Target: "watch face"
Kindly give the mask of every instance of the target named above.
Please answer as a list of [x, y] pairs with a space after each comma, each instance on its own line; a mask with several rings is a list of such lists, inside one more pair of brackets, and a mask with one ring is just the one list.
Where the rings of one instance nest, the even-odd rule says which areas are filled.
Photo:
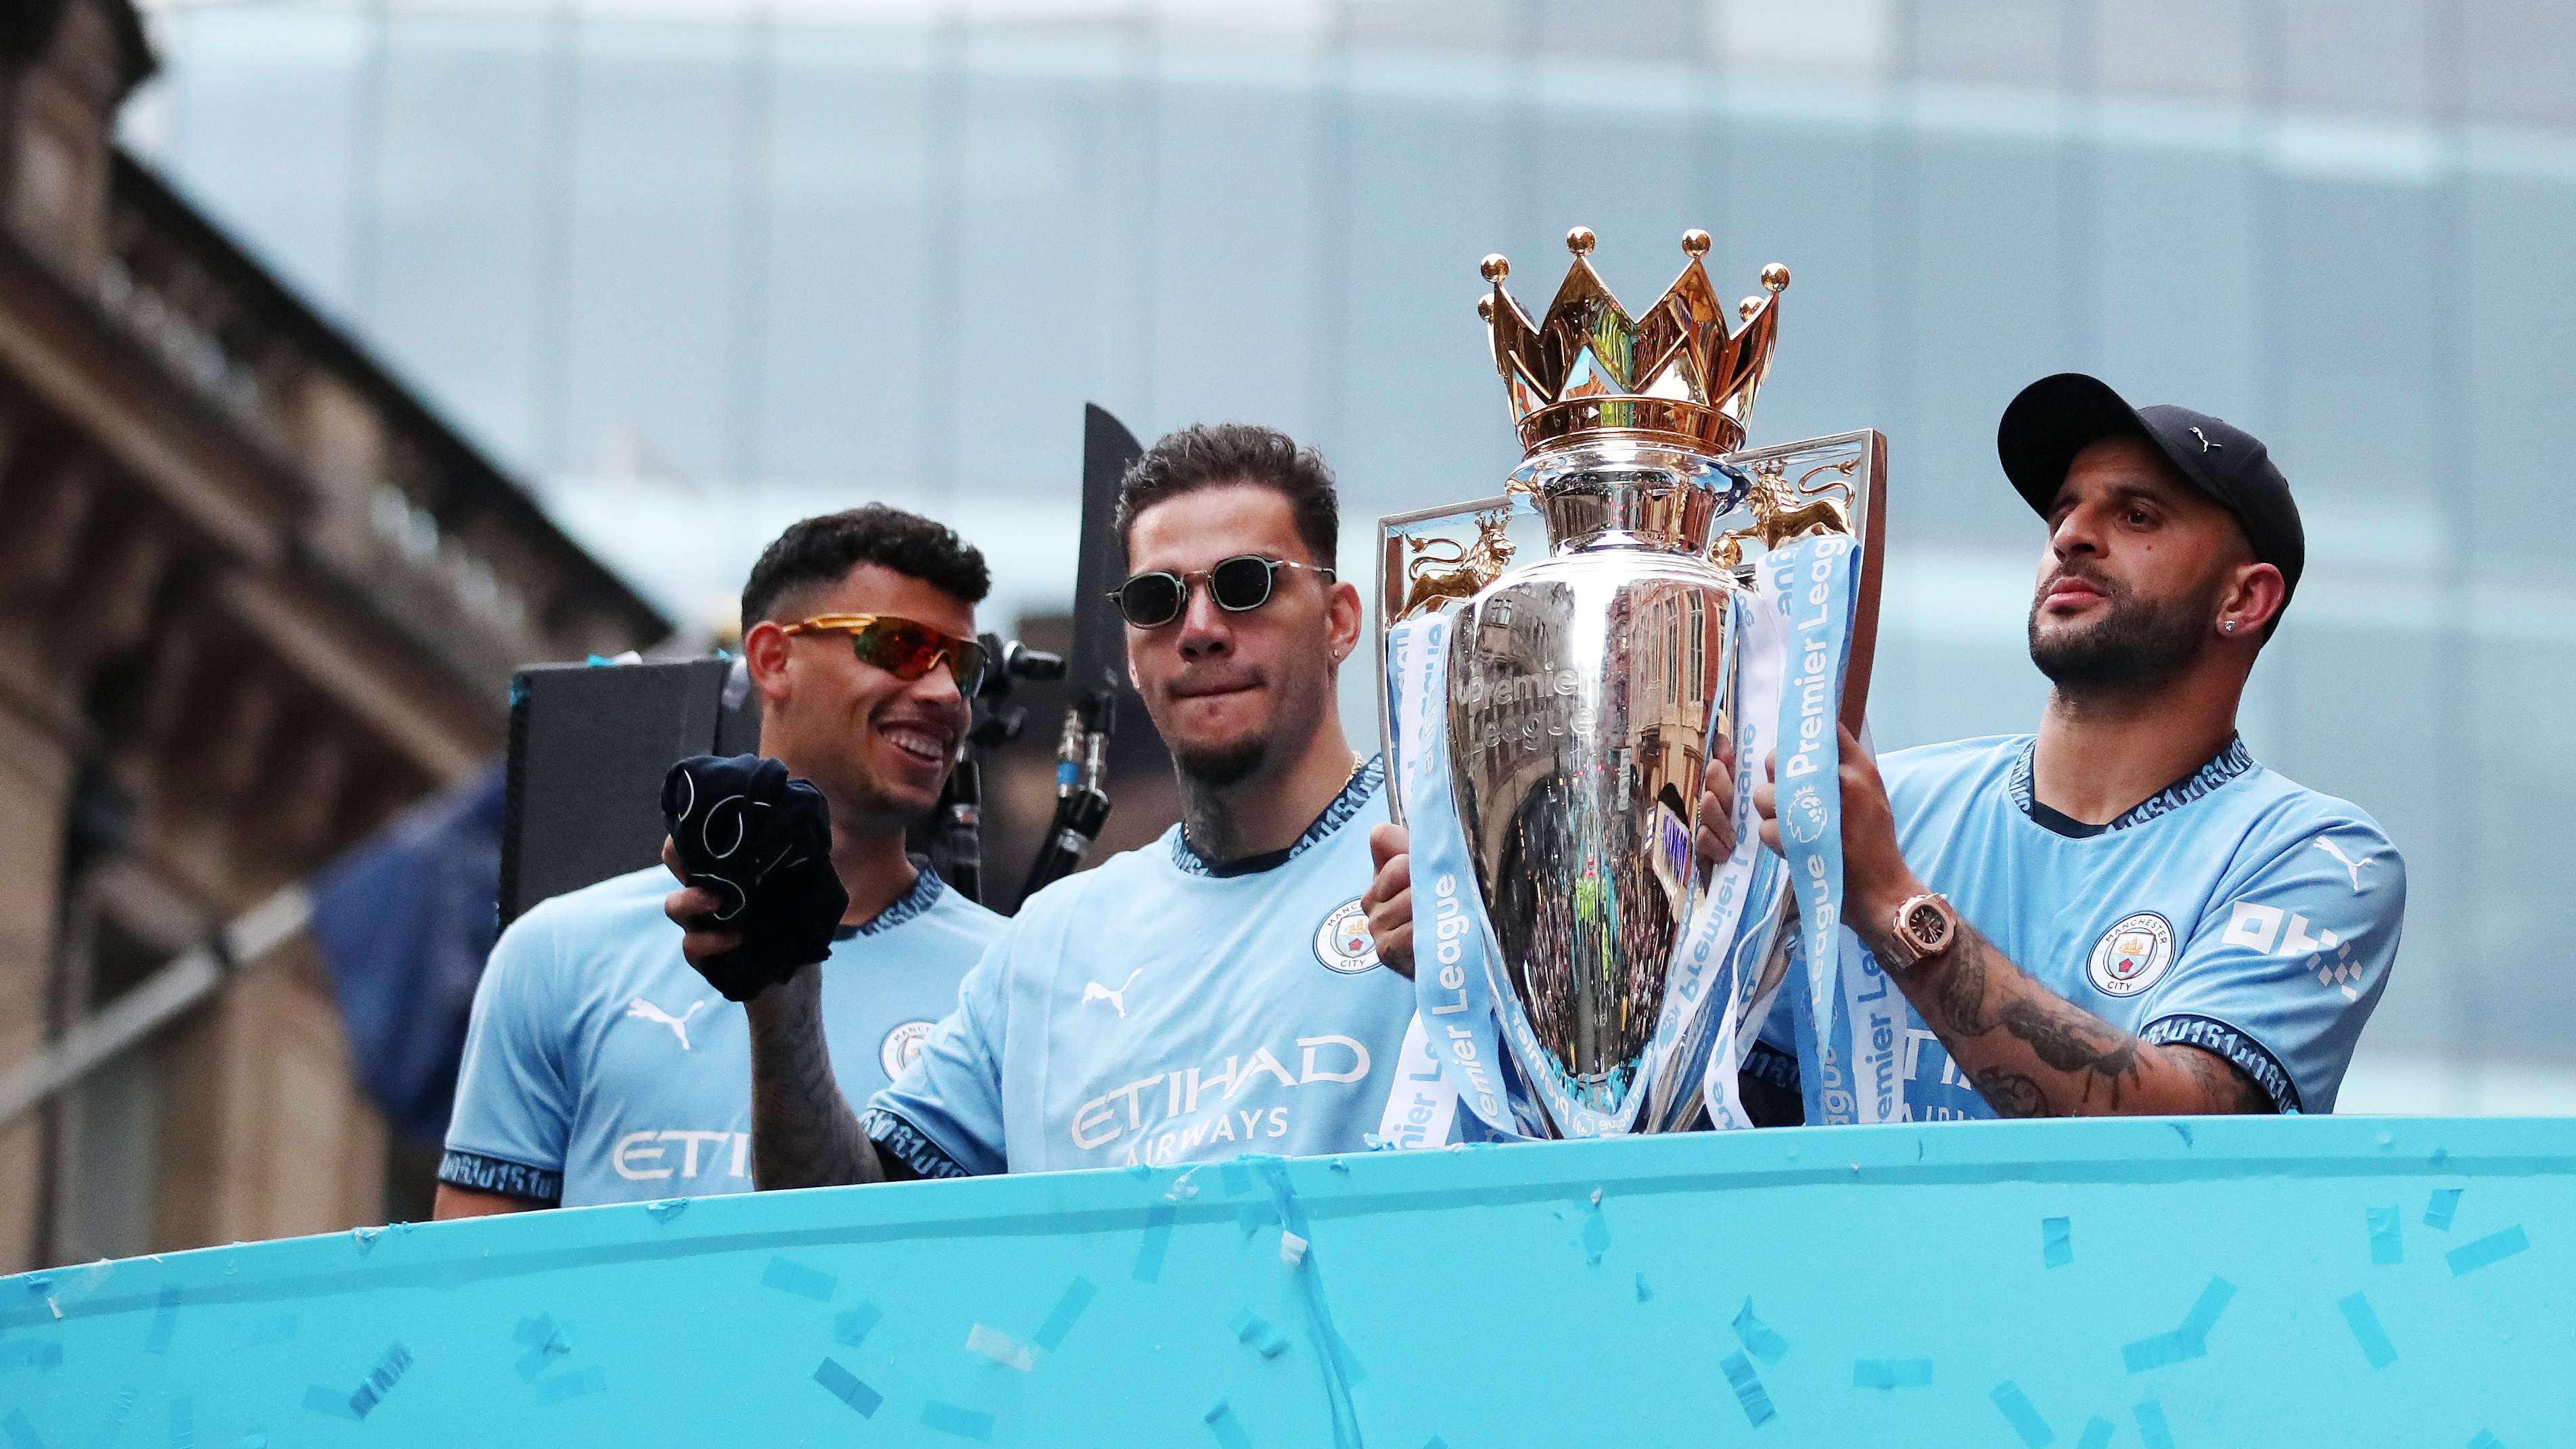
[[1946, 946], [1950, 930], [1948, 918], [1936, 902], [1927, 900], [1916, 903], [1908, 913], [1906, 921], [1907, 930], [1919, 950], [1926, 955], [1936, 953]]

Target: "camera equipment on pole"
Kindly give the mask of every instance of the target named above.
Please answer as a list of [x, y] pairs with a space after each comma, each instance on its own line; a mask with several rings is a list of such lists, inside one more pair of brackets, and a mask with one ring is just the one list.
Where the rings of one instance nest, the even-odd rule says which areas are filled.
[[1120, 581], [1125, 555], [1114, 522], [1120, 480], [1144, 451], [1130, 432], [1098, 405], [1087, 405], [1085, 416], [1081, 533], [1068, 682], [1069, 706], [1059, 737], [1056, 810], [1023, 886], [1022, 899], [1074, 870], [1098, 835], [1111, 809], [1105, 786], [1108, 739], [1114, 729], [1124, 647], [1124, 626], [1110, 598]]
[[979, 642], [996, 667], [988, 668], [974, 701], [975, 720], [966, 737], [968, 749], [953, 768], [939, 804], [932, 849], [937, 867], [949, 886], [971, 900], [984, 902], [981, 826], [982, 791], [981, 754], [1018, 738], [1026, 722], [1026, 709], [1004, 705], [1017, 680], [1044, 682], [1064, 678], [1065, 662], [1061, 655], [1030, 649], [1016, 640], [1006, 643], [993, 633], [984, 633]]

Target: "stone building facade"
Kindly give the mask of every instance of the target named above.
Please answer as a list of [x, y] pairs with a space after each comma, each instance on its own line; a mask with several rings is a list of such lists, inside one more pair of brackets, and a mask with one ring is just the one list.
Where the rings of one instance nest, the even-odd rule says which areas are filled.
[[[115, 112], [155, 63], [131, 0], [13, 0], [0, 7], [0, 841], [0, 1075], [26, 1066], [174, 957], [431, 790], [470, 774], [503, 746], [508, 672], [520, 662], [640, 648], [669, 632], [661, 615], [548, 523], [527, 494], [113, 142]], [[353, 1086], [332, 996], [308, 942], [296, 940], [226, 973], [217, 990], [127, 1051], [0, 1124], [0, 1269], [340, 1227], [384, 1217], [384, 1128]]]

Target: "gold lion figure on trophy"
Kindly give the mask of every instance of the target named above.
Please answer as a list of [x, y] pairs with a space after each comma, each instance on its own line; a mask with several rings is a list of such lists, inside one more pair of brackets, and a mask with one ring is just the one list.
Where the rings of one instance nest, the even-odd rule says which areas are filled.
[[1439, 537], [1404, 539], [1414, 556], [1407, 563], [1408, 592], [1396, 620], [1401, 621], [1430, 611], [1449, 601], [1469, 599], [1503, 573], [1516, 553], [1516, 546], [1507, 536], [1508, 507], [1476, 515], [1478, 534], [1470, 545]]
[[[1723, 534], [1711, 549], [1712, 560], [1720, 567], [1733, 569], [1743, 563], [1743, 543], [1748, 539], [1758, 540], [1766, 550], [1779, 548], [1787, 542], [1813, 534], [1850, 531], [1846, 500], [1826, 496], [1837, 490], [1848, 490], [1848, 481], [1861, 460], [1857, 457], [1808, 469], [1793, 486], [1785, 479], [1785, 463], [1779, 459], [1768, 460], [1753, 469], [1747, 503], [1755, 517], [1751, 526]], [[1842, 474], [1842, 482], [1832, 481], [1810, 488], [1809, 481], [1827, 472]]]

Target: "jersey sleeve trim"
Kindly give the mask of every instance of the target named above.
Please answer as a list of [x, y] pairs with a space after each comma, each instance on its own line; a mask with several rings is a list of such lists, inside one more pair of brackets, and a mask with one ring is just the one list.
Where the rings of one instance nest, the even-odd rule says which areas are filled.
[[2139, 1031], [2140, 1040], [2151, 1045], [2182, 1044], [2215, 1053], [2240, 1069], [2271, 1101], [2275, 1111], [2284, 1115], [2302, 1112], [2300, 1095], [2290, 1074], [2270, 1051], [2241, 1030], [2213, 1018], [2191, 1014], [2176, 1014], [2158, 1018]]
[[564, 1175], [558, 1170], [549, 1170], [484, 1154], [450, 1148], [444, 1152], [436, 1180], [461, 1188], [537, 1201], [550, 1207], [561, 1203]]
[[907, 1120], [885, 1108], [872, 1106], [861, 1116], [864, 1129], [880, 1151], [892, 1155], [919, 1177], [927, 1179], [963, 1178], [974, 1175], [926, 1133]]

